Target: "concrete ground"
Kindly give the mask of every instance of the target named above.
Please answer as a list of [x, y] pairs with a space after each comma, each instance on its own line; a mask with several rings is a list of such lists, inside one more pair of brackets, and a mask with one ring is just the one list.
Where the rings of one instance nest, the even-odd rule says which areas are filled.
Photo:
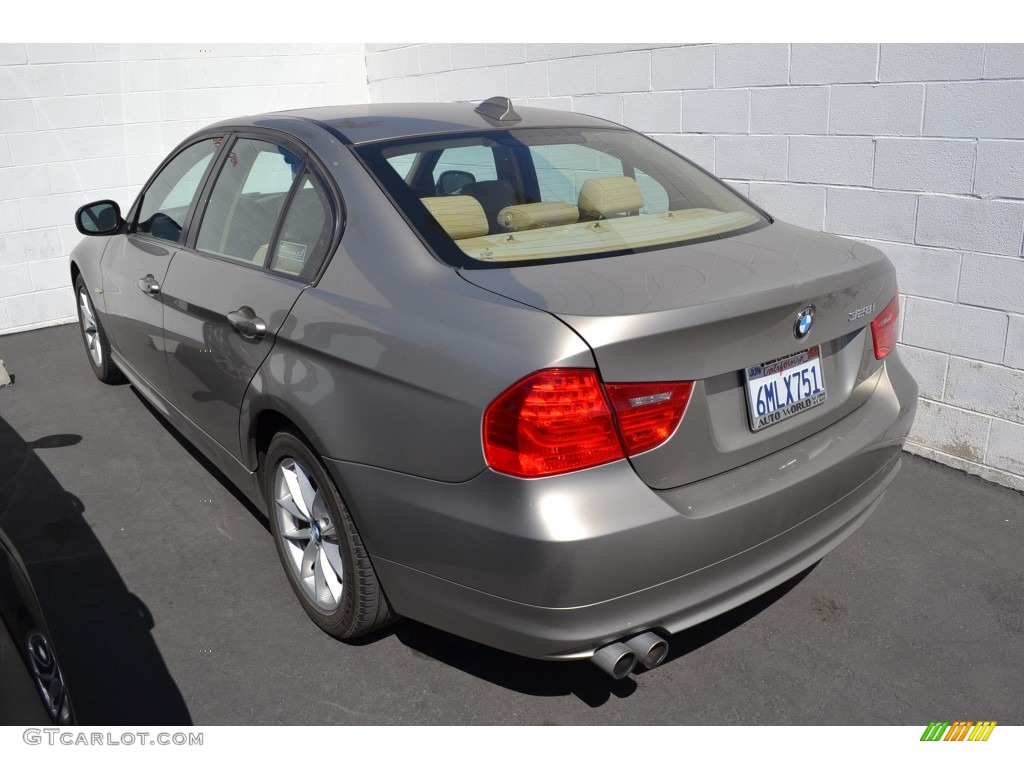
[[0, 337], [0, 355], [16, 382], [0, 391], [0, 522], [22, 552], [36, 583], [82, 724], [888, 724], [925, 725], [931, 720], [986, 719], [1024, 725], [1024, 496], [910, 455], [879, 509], [855, 535], [815, 567], [764, 597], [674, 638], [670, 660], [659, 668], [614, 683], [586, 662], [562, 664], [520, 659], [406, 620], [356, 645], [335, 642], [309, 622], [287, 585], [265, 522], [198, 453], [190, 449], [128, 385], [105, 387], [93, 378], [75, 325]]

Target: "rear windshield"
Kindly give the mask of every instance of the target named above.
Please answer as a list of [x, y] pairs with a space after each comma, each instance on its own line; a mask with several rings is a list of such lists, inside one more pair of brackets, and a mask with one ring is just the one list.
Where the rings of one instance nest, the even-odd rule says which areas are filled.
[[482, 132], [386, 142], [360, 147], [356, 151], [424, 239], [445, 260], [457, 266], [513, 265], [589, 258], [663, 248], [736, 234], [767, 224], [764, 216], [718, 180], [646, 136], [624, 129], [549, 128]]

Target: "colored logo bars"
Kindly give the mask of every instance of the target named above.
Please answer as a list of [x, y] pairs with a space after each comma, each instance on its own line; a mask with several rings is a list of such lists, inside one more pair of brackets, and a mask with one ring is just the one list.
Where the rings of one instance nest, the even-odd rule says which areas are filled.
[[956, 721], [951, 723], [947, 721], [932, 721], [926, 728], [920, 740], [925, 741], [987, 741], [996, 725], [996, 721]]

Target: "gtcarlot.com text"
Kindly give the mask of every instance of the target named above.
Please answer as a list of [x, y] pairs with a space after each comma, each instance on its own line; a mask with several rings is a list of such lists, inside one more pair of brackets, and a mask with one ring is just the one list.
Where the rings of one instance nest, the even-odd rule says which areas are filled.
[[98, 746], [203, 746], [204, 733], [166, 732], [124, 732], [118, 733], [77, 731], [58, 728], [29, 728], [24, 731], [23, 739], [26, 744], [33, 745]]

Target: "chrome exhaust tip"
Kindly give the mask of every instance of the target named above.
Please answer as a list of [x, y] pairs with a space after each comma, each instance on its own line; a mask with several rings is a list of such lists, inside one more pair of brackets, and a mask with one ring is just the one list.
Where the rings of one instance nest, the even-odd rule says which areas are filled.
[[591, 658], [592, 662], [599, 668], [614, 679], [619, 680], [625, 678], [633, 669], [637, 662], [637, 654], [624, 644], [617, 642], [598, 649]]
[[669, 649], [667, 641], [651, 631], [630, 639], [623, 644], [635, 654], [638, 663], [647, 669], [651, 669], [661, 664], [667, 657]]

